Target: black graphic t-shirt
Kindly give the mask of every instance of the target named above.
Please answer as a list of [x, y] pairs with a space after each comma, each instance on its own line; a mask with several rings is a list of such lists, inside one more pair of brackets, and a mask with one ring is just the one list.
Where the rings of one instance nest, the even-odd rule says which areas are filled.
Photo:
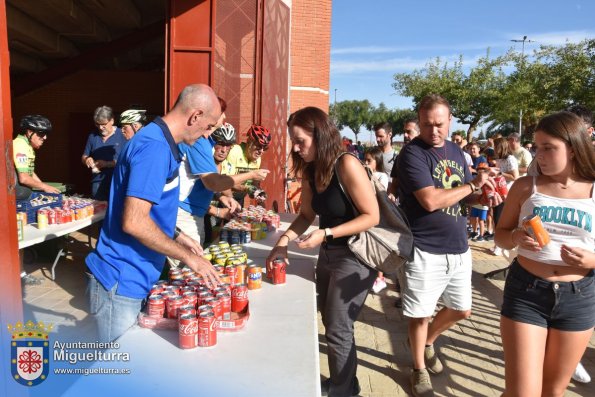
[[466, 252], [468, 248], [466, 229], [467, 218], [461, 214], [461, 207], [459, 203], [449, 207], [431, 212], [424, 209], [417, 200], [413, 193], [418, 190], [430, 186], [447, 189], [463, 185], [472, 179], [462, 151], [457, 145], [449, 141], [445, 141], [445, 146], [436, 149], [417, 138], [403, 148], [398, 156], [397, 173], [399, 182], [398, 189], [399, 200], [408, 218], [414, 238], [415, 245], [422, 250], [434, 254], [460, 254]]

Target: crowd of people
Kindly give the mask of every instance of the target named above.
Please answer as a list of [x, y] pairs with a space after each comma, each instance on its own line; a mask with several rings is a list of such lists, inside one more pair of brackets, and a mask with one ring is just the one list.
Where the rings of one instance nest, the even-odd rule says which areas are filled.
[[[292, 242], [300, 248], [320, 247], [316, 271], [316, 288], [328, 349], [330, 377], [321, 384], [323, 396], [351, 396], [360, 393], [354, 326], [369, 292], [386, 288], [385, 276], [363, 264], [349, 249], [348, 238], [379, 223], [379, 209], [365, 166], [381, 182], [390, 198], [404, 210], [414, 238], [413, 258], [396, 275], [401, 294], [400, 306], [408, 320], [408, 341], [412, 356], [411, 388], [414, 396], [434, 396], [431, 379], [445, 370], [434, 343], [445, 331], [472, 314], [472, 256], [468, 241], [494, 240], [493, 252], [517, 250], [506, 279], [501, 316], [501, 331], [505, 362], [505, 396], [562, 396], [590, 340], [595, 324], [595, 233], [592, 222], [595, 211], [595, 151], [591, 143], [592, 117], [579, 107], [545, 116], [535, 128], [534, 142], [522, 144], [519, 134], [491, 137], [485, 147], [458, 134], [448, 139], [452, 116], [449, 101], [433, 93], [419, 101], [417, 118], [406, 120], [403, 126], [404, 145], [397, 154], [392, 145], [393, 129], [387, 122], [374, 126], [377, 146], [365, 150], [361, 156], [345, 155], [346, 146], [331, 118], [321, 109], [309, 106], [292, 113], [288, 121], [293, 173], [303, 181], [300, 213], [279, 238], [265, 262], [269, 271], [275, 258], [290, 261], [287, 247]], [[185, 86], [171, 111], [147, 124], [146, 111], [131, 108], [120, 115], [118, 129], [112, 108], [99, 106], [93, 116], [97, 129], [90, 134], [81, 161], [90, 170], [93, 198], [108, 201], [108, 208], [95, 249], [86, 257], [90, 314], [96, 320], [99, 341], [113, 341], [134, 324], [152, 285], [159, 279], [167, 257], [185, 263], [211, 286], [220, 283], [219, 274], [202, 255], [202, 247], [213, 237], [209, 230], [241, 208], [247, 195], [259, 203], [267, 199], [260, 185], [270, 172], [261, 168], [261, 158], [271, 143], [271, 134], [264, 126], [252, 125], [240, 145], [234, 127], [225, 121], [226, 103], [204, 84]], [[19, 135], [14, 142], [14, 162], [20, 186], [52, 192], [52, 187], [39, 180], [34, 171], [35, 150], [39, 149], [52, 129], [49, 120], [37, 115], [24, 117]], [[552, 241], [541, 247], [534, 236], [523, 227], [523, 218], [538, 214]], [[318, 215], [320, 228], [304, 235]], [[504, 179], [507, 190], [499, 190], [498, 178]]]

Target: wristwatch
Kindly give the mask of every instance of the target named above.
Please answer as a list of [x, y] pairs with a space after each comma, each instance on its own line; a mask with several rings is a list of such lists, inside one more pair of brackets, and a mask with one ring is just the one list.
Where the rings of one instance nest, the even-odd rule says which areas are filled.
[[327, 244], [328, 243], [333, 241], [333, 234], [330, 228], [325, 228], [324, 230], [325, 236], [324, 240]]

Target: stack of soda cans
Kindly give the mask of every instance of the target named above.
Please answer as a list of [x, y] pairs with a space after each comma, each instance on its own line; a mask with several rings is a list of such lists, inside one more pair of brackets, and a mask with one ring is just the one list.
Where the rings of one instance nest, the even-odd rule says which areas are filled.
[[[179, 341], [179, 347], [183, 349], [191, 349], [197, 347], [211, 347], [217, 344], [217, 320], [230, 320], [232, 312], [240, 312], [245, 309], [248, 303], [247, 288], [246, 284], [231, 284], [226, 282], [213, 289], [209, 289], [202, 278], [188, 268], [183, 269], [170, 269], [168, 280], [161, 280], [153, 286], [148, 298], [146, 311], [148, 316], [152, 317], [173, 319], [178, 321]], [[224, 282], [231, 279], [223, 275]]]

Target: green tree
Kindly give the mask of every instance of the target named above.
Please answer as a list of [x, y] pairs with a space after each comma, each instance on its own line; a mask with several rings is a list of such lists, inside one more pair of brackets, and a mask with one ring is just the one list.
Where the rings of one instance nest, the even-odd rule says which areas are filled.
[[372, 115], [373, 105], [367, 100], [347, 100], [339, 102], [330, 106], [330, 114], [339, 129], [342, 129], [346, 127], [350, 128], [355, 134], [355, 140], [357, 142], [361, 127], [369, 124]]
[[479, 59], [476, 67], [472, 68], [467, 75], [463, 70], [463, 56], [451, 66], [442, 62], [439, 57], [434, 61], [427, 64], [423, 69], [408, 73], [399, 73], [394, 75], [393, 88], [401, 95], [412, 97], [416, 105], [426, 94], [435, 93], [442, 95], [450, 102], [452, 113], [463, 124], [469, 125], [467, 132], [467, 140], [471, 141], [474, 130], [487, 119], [493, 106], [499, 99], [507, 80], [503, 68], [509, 60], [509, 53], [491, 60], [488, 51], [487, 55]]

